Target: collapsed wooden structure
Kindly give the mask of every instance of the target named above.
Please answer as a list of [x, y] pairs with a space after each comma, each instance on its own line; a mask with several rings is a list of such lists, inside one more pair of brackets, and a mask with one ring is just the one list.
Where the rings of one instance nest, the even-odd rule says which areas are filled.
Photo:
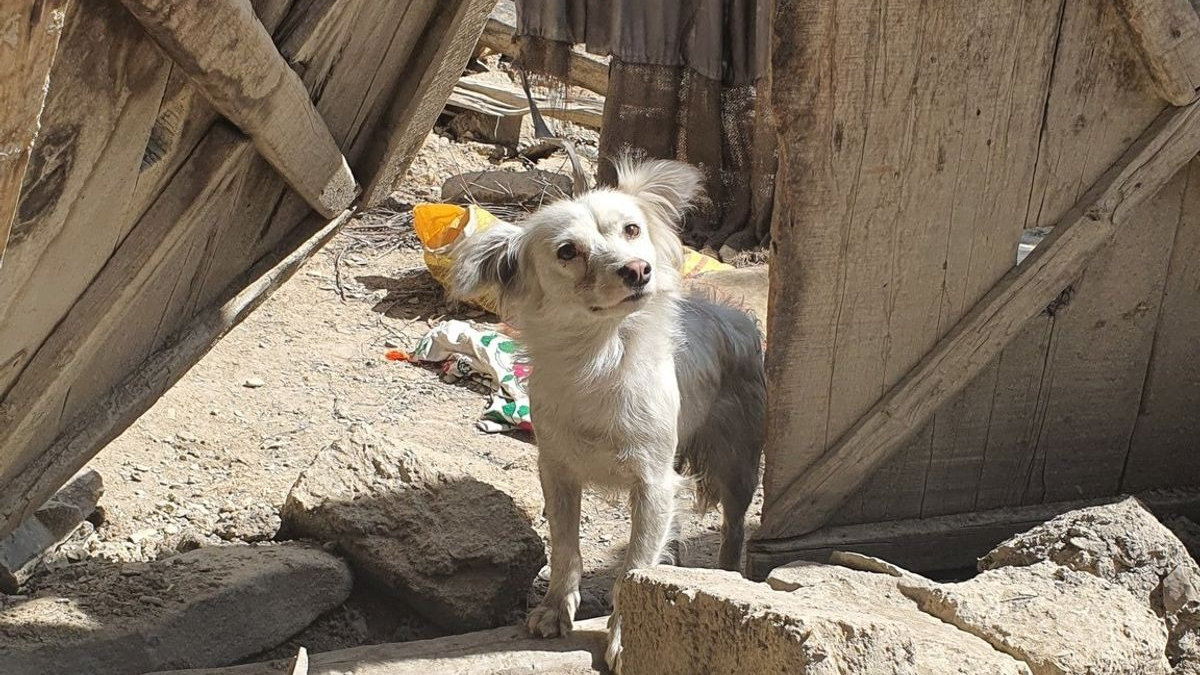
[[[761, 577], [780, 561], [824, 557], [834, 547], [884, 555], [898, 564], [924, 570], [965, 566], [1003, 537], [1084, 501], [1132, 491], [1166, 512], [1200, 508], [1200, 269], [1200, 102], [1200, 18], [1189, 0], [1006, 0], [991, 2], [814, 3], [779, 0], [774, 19], [773, 101], [780, 138], [780, 171], [774, 218], [768, 370], [770, 406], [763, 522], [749, 549], [751, 575]], [[1054, 232], [1018, 267], [1013, 258], [1023, 229], [1049, 226]]]
[[388, 195], [431, 129], [480, 36], [494, 0], [216, 0], [199, 4], [157, 0], [7, 0], [0, 4], [0, 219], [0, 253], [0, 534], [9, 532], [176, 381], [206, 350], [335, 233], [354, 201], [370, 205]]

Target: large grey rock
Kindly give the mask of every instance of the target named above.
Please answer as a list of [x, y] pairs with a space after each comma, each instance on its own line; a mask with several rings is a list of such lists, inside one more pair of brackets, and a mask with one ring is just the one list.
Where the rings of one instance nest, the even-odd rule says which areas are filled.
[[[791, 591], [774, 590], [771, 586], [750, 582], [733, 573], [711, 570], [662, 567], [632, 572], [620, 592], [624, 675], [665, 675], [775, 673], [832, 675], [869, 674], [906, 675], [948, 673], [1024, 673], [1022, 666], [1006, 656], [989, 654], [979, 639], [947, 629], [931, 633], [933, 621], [891, 594], [885, 581], [838, 570], [815, 568], [794, 570], [776, 576], [775, 583]], [[958, 662], [940, 671], [931, 665], [937, 652], [919, 652], [937, 640], [963, 647]], [[983, 654], [985, 660], [975, 663], [962, 656]]]
[[350, 571], [341, 560], [314, 547], [291, 544], [272, 546], [245, 546], [204, 548], [153, 563], [110, 564], [95, 561], [63, 568], [35, 580], [35, 594], [0, 605], [0, 673], [7, 675], [126, 675], [170, 668], [202, 668], [234, 663], [280, 644], [349, 596], [352, 583]]
[[43, 558], [66, 540], [95, 510], [104, 491], [102, 477], [95, 470], [87, 469], [78, 473], [50, 499], [11, 533], [0, 541], [0, 593], [18, 593], [21, 585], [25, 583]]
[[559, 199], [571, 195], [572, 181], [569, 176], [539, 169], [518, 172], [495, 170], [472, 172], [453, 176], [446, 180], [441, 189], [442, 201], [458, 203], [503, 204], [538, 204]]
[[1122, 587], [1095, 576], [1046, 562], [1024, 567], [1012, 567], [984, 572], [971, 580], [954, 584], [916, 584], [902, 580], [898, 584], [903, 593], [917, 602], [923, 611], [987, 641], [993, 647], [1026, 663], [1036, 675], [1164, 675], [1171, 670], [1165, 655], [1167, 637], [1164, 625], [1145, 604]]
[[1175, 667], [1187, 664], [1200, 672], [1200, 568], [1180, 540], [1135, 498], [1128, 498], [1114, 503], [1081, 509], [1064, 514], [1007, 541], [982, 558], [979, 564], [981, 571], [1032, 565], [1045, 561], [1099, 577], [1127, 589], [1163, 620], [1169, 632], [1168, 656]]
[[798, 562], [775, 569], [768, 576], [767, 583], [774, 589], [787, 592], [810, 607], [823, 607], [853, 612], [858, 615], [874, 615], [903, 627], [912, 641], [912, 664], [917, 673], [932, 675], [1005, 675], [1029, 675], [1030, 671], [1025, 664], [995, 649], [981, 638], [960, 630], [923, 612], [898, 589], [903, 573], [898, 570], [895, 576], [809, 562]]
[[487, 482], [485, 472], [438, 468], [452, 466], [429, 450], [418, 453], [383, 442], [368, 427], [358, 426], [348, 438], [322, 450], [292, 488], [282, 510], [283, 534], [310, 537], [336, 544], [360, 573], [399, 597], [427, 619], [450, 631], [480, 630], [508, 623], [524, 608], [527, 591], [546, 560], [544, 544], [531, 525], [529, 504], [516, 502], [498, 481]]
[[[523, 628], [509, 627], [428, 640], [357, 647], [309, 655], [308, 675], [515, 675], [521, 673], [537, 673], [541, 675], [592, 675], [599, 673], [606, 644], [606, 617], [576, 623], [574, 632], [565, 638], [549, 639], [533, 638]], [[152, 675], [288, 675], [289, 658], [224, 668], [156, 673]]]

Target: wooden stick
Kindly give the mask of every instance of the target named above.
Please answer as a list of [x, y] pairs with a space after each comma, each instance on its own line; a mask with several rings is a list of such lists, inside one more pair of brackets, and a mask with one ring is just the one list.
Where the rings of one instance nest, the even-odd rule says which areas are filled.
[[331, 218], [350, 205], [359, 189], [348, 165], [321, 116], [317, 112], [304, 85], [277, 50], [269, 34], [257, 18], [249, 0], [212, 0], [201, 5], [163, 0], [121, 0], [151, 36], [180, 67], [214, 107], [250, 136], [258, 150], [305, 201], [324, 217]]
[[29, 515], [82, 464], [128, 427], [192, 367], [221, 337], [238, 324], [295, 273], [297, 269], [332, 238], [349, 219], [351, 213], [347, 211], [315, 230], [312, 226], [301, 225], [275, 250], [291, 252], [284, 256], [264, 260], [247, 274], [254, 280], [227, 302], [211, 307], [197, 316], [187, 327], [177, 333], [179, 339], [149, 357], [117, 386], [110, 395], [79, 416], [58, 438], [8, 482], [0, 496], [0, 532], [8, 532]]
[[1200, 17], [1189, 0], [1118, 0], [1117, 7], [1126, 21], [1141, 52], [1143, 60], [1162, 98], [1176, 106], [1185, 105], [1197, 100], [1197, 90], [1200, 86]]
[[[604, 96], [608, 93], [609, 65], [602, 60], [590, 55], [572, 51], [568, 54], [567, 73], [567, 83], [578, 86]], [[515, 27], [491, 16], [486, 23], [479, 41], [480, 45], [491, 50], [514, 58], [519, 56], [520, 49], [515, 37]]]
[[5, 0], [0, 6], [0, 265], [15, 216], [23, 180], [32, 148], [38, 134], [40, 118], [48, 88], [48, 78], [64, 25], [66, 0], [52, 0], [45, 2], [38, 0]]
[[943, 339], [844, 435], [808, 467], [796, 469], [796, 478], [765, 504], [763, 526], [755, 537], [760, 540], [815, 531], [945, 403], [996, 357], [1028, 321], [1039, 314], [1079, 277], [1094, 254], [1104, 246], [1132, 211], [1152, 196], [1200, 151], [1200, 102], [1184, 107], [1167, 110], [1098, 181], [1065, 216], [1050, 236], [1019, 266], [1012, 269]]

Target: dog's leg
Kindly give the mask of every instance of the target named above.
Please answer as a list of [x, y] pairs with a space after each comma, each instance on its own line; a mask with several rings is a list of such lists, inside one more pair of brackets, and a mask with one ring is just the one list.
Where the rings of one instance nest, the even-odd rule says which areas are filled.
[[548, 468], [541, 466], [540, 474], [550, 532], [550, 581], [547, 593], [541, 604], [530, 613], [527, 620], [528, 629], [534, 636], [551, 637], [568, 634], [573, 629], [573, 620], [580, 601], [579, 586], [582, 574], [582, 561], [579, 545], [579, 533], [581, 498], [581, 486], [569, 474], [556, 468]]
[[605, 660], [613, 672], [620, 675], [622, 666], [621, 649], [620, 591], [625, 575], [629, 570], [652, 567], [660, 561], [670, 535], [675, 507], [675, 494], [678, 478], [672, 469], [660, 479], [640, 482], [631, 491], [630, 498], [632, 522], [630, 542], [627, 551], [626, 560], [615, 581], [612, 594], [614, 609], [609, 621], [609, 642]]

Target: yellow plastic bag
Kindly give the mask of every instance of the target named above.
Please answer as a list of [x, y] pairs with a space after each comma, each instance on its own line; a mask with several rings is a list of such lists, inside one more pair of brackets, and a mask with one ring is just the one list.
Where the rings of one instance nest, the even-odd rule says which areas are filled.
[[722, 262], [710, 256], [706, 255], [687, 247], [684, 247], [684, 259], [681, 271], [684, 278], [691, 277], [714, 271], [734, 269], [731, 265]]
[[[496, 216], [476, 205], [464, 206], [440, 203], [423, 203], [415, 206], [413, 210], [415, 231], [424, 248], [424, 261], [431, 274], [441, 285], [446, 286], [452, 260], [451, 251], [457, 240], [485, 230], [500, 220]], [[685, 246], [683, 264], [681, 270], [684, 277], [691, 277], [714, 271], [732, 269], [732, 266]], [[470, 303], [498, 315], [497, 301], [493, 293], [470, 299]]]
[[[415, 232], [424, 249], [424, 261], [431, 274], [444, 288], [447, 284], [452, 259], [450, 253], [454, 243], [461, 237], [469, 236], [485, 230], [500, 220], [482, 207], [472, 205], [465, 207], [451, 204], [435, 203], [417, 204], [413, 209]], [[491, 293], [469, 299], [470, 303], [493, 313], [498, 313], [496, 298]]]

